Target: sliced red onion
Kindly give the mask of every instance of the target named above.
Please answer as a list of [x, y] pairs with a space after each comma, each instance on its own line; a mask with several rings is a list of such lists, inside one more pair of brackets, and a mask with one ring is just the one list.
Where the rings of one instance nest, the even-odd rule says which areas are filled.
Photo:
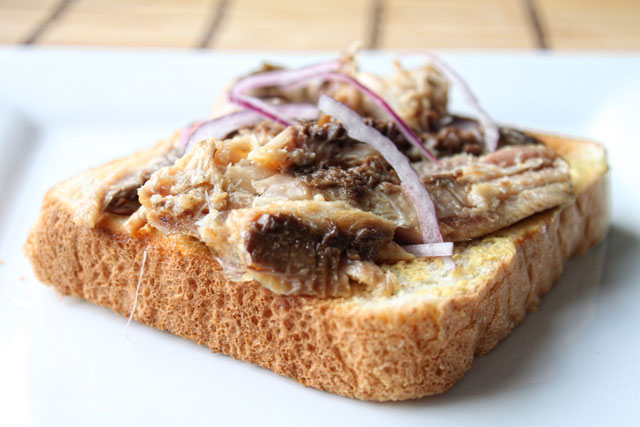
[[468, 85], [464, 80], [454, 69], [431, 52], [425, 51], [418, 51], [414, 52], [408, 52], [424, 55], [439, 68], [452, 83], [459, 88], [465, 97], [468, 104], [474, 111], [483, 129], [484, 133], [485, 143], [487, 151], [492, 152], [496, 150], [500, 136], [499, 127], [486, 111], [481, 106], [477, 98], [473, 93]]
[[[184, 132], [187, 136], [182, 145], [187, 152], [193, 144], [206, 139], [213, 138], [219, 139], [223, 138], [230, 133], [241, 128], [264, 121], [264, 117], [260, 113], [250, 110], [243, 110], [229, 114], [204, 122], [196, 123], [197, 126], [192, 125]], [[279, 114], [304, 120], [312, 120], [317, 118], [319, 113], [317, 107], [311, 104], [303, 103], [293, 103], [271, 106]]]
[[[280, 70], [253, 75], [241, 80], [232, 87], [229, 93], [229, 99], [233, 102], [248, 108], [265, 110], [268, 105], [261, 100], [243, 95], [246, 91], [269, 86], [297, 86], [307, 81], [316, 79], [344, 81], [352, 85], [369, 97], [385, 111], [396, 124], [407, 140], [422, 151], [426, 156], [438, 164], [439, 162], [407, 124], [383, 98], [351, 76], [337, 72], [341, 65], [340, 61], [331, 61], [329, 62], [294, 70]], [[281, 122], [286, 121], [285, 117], [280, 116], [277, 121]], [[266, 117], [273, 119], [273, 112], [267, 112], [271, 115]]]
[[351, 76], [342, 73], [334, 72], [319, 74], [316, 78], [327, 80], [337, 80], [347, 82], [355, 87], [374, 101], [379, 107], [385, 111], [396, 124], [404, 136], [410, 143], [418, 148], [429, 158], [437, 164], [440, 164], [437, 159], [426, 147], [422, 141], [413, 131], [408, 125], [383, 98]]
[[182, 131], [180, 137], [178, 144], [179, 147], [187, 147], [188, 142], [194, 133], [203, 123], [202, 121], [195, 121], [186, 126]]
[[271, 105], [257, 98], [243, 95], [239, 95], [232, 100], [237, 105], [257, 113], [263, 117], [283, 125], [284, 126], [291, 126], [295, 124], [287, 117], [278, 113], [276, 109]]
[[307, 76], [339, 69], [342, 63], [339, 59], [294, 70], [279, 70], [266, 72], [253, 75], [243, 78], [233, 85], [229, 92], [228, 96], [230, 101], [240, 106], [254, 111], [269, 119], [286, 126], [290, 126], [294, 124], [286, 115], [281, 114], [269, 104], [263, 101], [258, 98], [245, 95], [245, 93], [254, 89], [270, 86], [279, 86], [286, 85], [296, 80]]
[[410, 253], [419, 257], [429, 257], [450, 256], [453, 251], [453, 242], [444, 242], [440, 243], [420, 244], [413, 245], [409, 245], [403, 246], [403, 249]]
[[252, 75], [241, 79], [229, 90], [229, 98], [232, 102], [234, 97], [255, 89], [271, 86], [284, 86], [298, 81], [304, 79], [312, 78], [319, 74], [339, 70], [342, 64], [341, 60], [334, 60], [296, 69], [288, 70], [290, 69], [270, 71]]
[[414, 203], [418, 216], [425, 246], [432, 244], [438, 245], [434, 251], [444, 256], [452, 255], [452, 245], [448, 245], [451, 250], [447, 251], [440, 246], [443, 242], [436, 216], [435, 208], [428, 192], [415, 171], [411, 166], [408, 159], [398, 150], [394, 143], [374, 128], [365, 124], [360, 115], [345, 105], [326, 94], [322, 94], [319, 101], [318, 106], [321, 111], [339, 120], [350, 138], [369, 144], [379, 152], [394, 169], [401, 180], [403, 189]]

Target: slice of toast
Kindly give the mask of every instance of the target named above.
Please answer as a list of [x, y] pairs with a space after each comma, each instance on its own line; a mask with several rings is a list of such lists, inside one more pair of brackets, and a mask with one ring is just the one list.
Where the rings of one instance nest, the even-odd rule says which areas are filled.
[[417, 260], [384, 267], [398, 276], [401, 289], [391, 296], [362, 292], [346, 298], [283, 297], [275, 294], [258, 284], [225, 282], [221, 269], [207, 247], [190, 236], [166, 236], [147, 225], [131, 236], [122, 226], [125, 217], [107, 214], [93, 229], [73, 220], [79, 205], [92, 196], [90, 184], [127, 159], [109, 163], [56, 186], [46, 194], [40, 217], [30, 233], [25, 249], [39, 279], [66, 295], [75, 295], [129, 317], [132, 308], [145, 250], [147, 255], [134, 314], [136, 320], [162, 330], [166, 330], [230, 356], [262, 366], [308, 386], [359, 399], [383, 401], [409, 399], [443, 392], [457, 382], [471, 365], [474, 356], [488, 352], [539, 304], [541, 295], [549, 291], [569, 256], [585, 251], [605, 237], [608, 223], [608, 168], [604, 149], [596, 143], [546, 135], [535, 135], [568, 160], [576, 196], [572, 203], [537, 214], [499, 232], [456, 246], [454, 258], [458, 268], [452, 272], [443, 267], [442, 259]]

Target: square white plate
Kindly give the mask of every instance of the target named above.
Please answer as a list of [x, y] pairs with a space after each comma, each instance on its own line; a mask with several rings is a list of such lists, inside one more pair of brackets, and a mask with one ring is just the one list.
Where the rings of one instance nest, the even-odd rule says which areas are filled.
[[[490, 354], [477, 358], [463, 380], [445, 394], [413, 401], [382, 404], [356, 401], [301, 386], [271, 372], [210, 351], [178, 337], [135, 323], [125, 332], [126, 318], [71, 297], [62, 298], [35, 279], [21, 249], [47, 188], [87, 168], [146, 146], [196, 118], [206, 117], [212, 103], [226, 81], [258, 65], [264, 57], [293, 65], [316, 61], [325, 56], [148, 51], [113, 51], [0, 49], [0, 357], [0, 425], [230, 425], [234, 424], [331, 425], [335, 423], [357, 425], [640, 425], [637, 388], [640, 381], [640, 219], [640, 149], [640, 56], [448, 53], [443, 56], [466, 77], [487, 109], [503, 122], [601, 140], [608, 148], [612, 167], [613, 199], [612, 227], [606, 240], [587, 254], [570, 261], [560, 281], [535, 312]], [[366, 55], [364, 67], [389, 71], [388, 56]]]

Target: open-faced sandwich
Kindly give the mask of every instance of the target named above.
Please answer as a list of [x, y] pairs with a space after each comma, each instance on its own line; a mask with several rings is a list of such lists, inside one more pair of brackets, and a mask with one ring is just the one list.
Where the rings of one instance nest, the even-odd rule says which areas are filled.
[[[362, 72], [352, 54], [296, 70], [267, 65], [231, 85], [212, 118], [191, 124], [155, 146], [88, 171], [54, 187], [46, 195], [39, 220], [32, 229], [25, 248], [38, 277], [64, 294], [72, 294], [242, 360], [255, 363], [309, 386], [364, 400], [400, 400], [443, 392], [461, 378], [474, 356], [488, 352], [531, 310], [559, 276], [568, 257], [599, 243], [607, 231], [607, 167], [604, 149], [595, 143], [498, 126], [483, 109], [454, 70], [427, 53], [427, 66], [406, 70], [397, 61], [391, 77]], [[476, 113], [471, 117], [458, 116], [447, 108], [451, 88], [461, 90]]]

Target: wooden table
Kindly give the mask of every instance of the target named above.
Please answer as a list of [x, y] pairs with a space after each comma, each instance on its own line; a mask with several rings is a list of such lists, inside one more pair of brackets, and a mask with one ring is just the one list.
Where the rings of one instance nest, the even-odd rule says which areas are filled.
[[16, 44], [236, 49], [308, 50], [340, 49], [359, 39], [365, 47], [386, 49], [423, 47], [429, 48], [516, 49], [640, 49], [640, 0], [326, 0], [320, 1], [226, 0], [0, 0], [0, 43]]

